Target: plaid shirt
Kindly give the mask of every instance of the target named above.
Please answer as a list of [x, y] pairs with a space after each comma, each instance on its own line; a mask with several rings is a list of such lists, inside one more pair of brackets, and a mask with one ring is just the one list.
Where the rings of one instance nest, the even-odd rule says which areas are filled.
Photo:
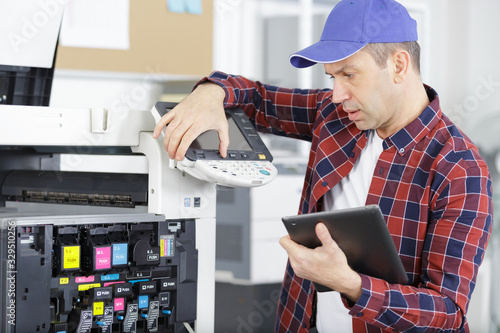
[[[465, 316], [491, 231], [492, 221], [492, 188], [488, 170], [475, 145], [441, 112], [437, 92], [426, 86], [430, 103], [418, 118], [404, 128], [384, 140], [382, 152], [375, 168], [366, 203], [379, 205], [386, 219], [387, 225], [409, 278], [408, 285], [390, 284], [380, 279], [362, 275], [362, 294], [356, 305], [345, 303], [353, 317], [353, 332], [391, 332], [408, 330], [412, 332], [469, 332]], [[367, 142], [366, 133], [358, 129], [339, 105], [332, 103], [332, 90], [304, 90], [280, 88], [251, 81], [241, 77], [215, 72], [207, 79], [222, 86], [226, 92], [225, 107], [241, 106], [260, 131], [306, 140], [312, 143], [300, 205], [299, 213], [308, 213], [322, 210], [322, 196], [349, 173]], [[284, 278], [278, 309], [276, 332], [308, 332], [312, 317], [315, 291], [311, 282], [297, 277], [289, 264]]]

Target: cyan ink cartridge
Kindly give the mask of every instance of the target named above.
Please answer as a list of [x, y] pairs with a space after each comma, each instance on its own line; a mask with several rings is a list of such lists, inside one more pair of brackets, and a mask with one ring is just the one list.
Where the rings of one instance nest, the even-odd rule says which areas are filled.
[[111, 263], [113, 267], [115, 267], [126, 266], [128, 262], [128, 244], [126, 243], [113, 243], [112, 246], [112, 259]]
[[127, 266], [128, 262], [128, 252], [129, 248], [128, 243], [128, 231], [125, 225], [114, 225], [108, 227], [108, 238], [110, 243], [112, 247], [112, 257], [111, 264], [114, 268]]

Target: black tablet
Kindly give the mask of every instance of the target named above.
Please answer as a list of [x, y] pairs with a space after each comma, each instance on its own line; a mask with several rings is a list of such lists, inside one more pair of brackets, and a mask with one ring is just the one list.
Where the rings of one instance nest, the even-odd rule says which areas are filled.
[[[383, 279], [390, 283], [404, 284], [409, 281], [380, 209], [376, 204], [361, 207], [299, 215], [283, 217], [282, 220], [292, 240], [309, 248], [314, 248], [322, 245], [315, 232], [315, 225], [320, 222], [324, 223], [339, 246], [343, 250], [352, 269], [363, 274]], [[325, 286], [318, 286], [319, 291], [326, 291]]]

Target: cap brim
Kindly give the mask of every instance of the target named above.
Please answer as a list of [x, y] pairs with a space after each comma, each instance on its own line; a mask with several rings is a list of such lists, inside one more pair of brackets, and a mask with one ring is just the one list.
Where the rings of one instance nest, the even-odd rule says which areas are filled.
[[318, 63], [332, 63], [340, 61], [347, 58], [360, 50], [369, 43], [365, 42], [353, 42], [331, 41], [320, 41], [306, 48], [291, 55], [289, 59], [291, 63], [294, 67], [301, 68], [309, 67]]

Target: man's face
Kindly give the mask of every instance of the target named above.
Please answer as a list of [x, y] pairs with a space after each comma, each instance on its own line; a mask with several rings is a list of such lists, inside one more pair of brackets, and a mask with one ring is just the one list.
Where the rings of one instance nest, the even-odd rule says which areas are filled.
[[324, 64], [326, 74], [331, 76], [334, 80], [333, 93], [332, 99], [334, 103], [342, 104], [344, 109], [348, 114], [350, 120], [354, 122], [359, 129], [363, 130], [372, 129], [376, 129], [380, 136], [385, 137], [384, 132], [388, 135], [392, 134], [391, 131], [397, 122], [397, 110], [394, 103], [395, 93], [395, 84], [393, 78], [393, 66], [389, 65], [385, 68], [381, 69], [370, 54], [361, 50], [353, 55], [339, 62], [327, 64]]

